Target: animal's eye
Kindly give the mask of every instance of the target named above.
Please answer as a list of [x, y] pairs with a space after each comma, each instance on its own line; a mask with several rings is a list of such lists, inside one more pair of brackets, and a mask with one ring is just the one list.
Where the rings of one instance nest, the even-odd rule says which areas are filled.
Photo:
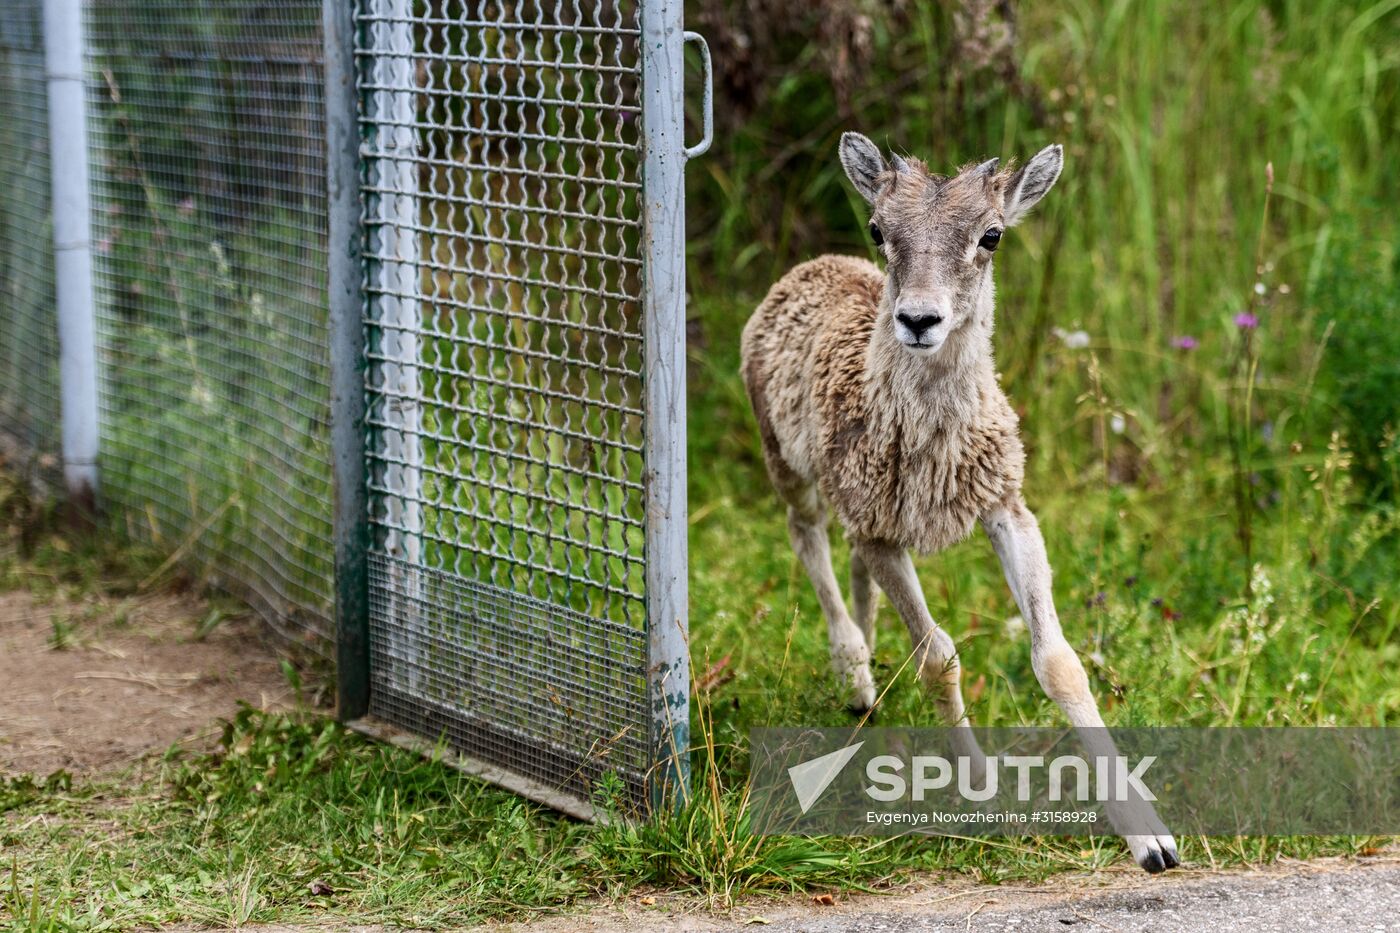
[[869, 225], [869, 232], [874, 243], [877, 247], [883, 245], [884, 241], [883, 236], [877, 224], [872, 221]]
[[980, 240], [978, 245], [982, 248], [990, 252], [994, 252], [997, 248], [1003, 232], [997, 228], [987, 230]]

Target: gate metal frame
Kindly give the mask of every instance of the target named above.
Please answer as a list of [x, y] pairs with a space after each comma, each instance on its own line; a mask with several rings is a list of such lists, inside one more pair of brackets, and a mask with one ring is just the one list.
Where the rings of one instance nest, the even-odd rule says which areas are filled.
[[[646, 681], [650, 722], [647, 796], [653, 809], [681, 802], [688, 796], [690, 667], [688, 647], [685, 346], [684, 164], [708, 149], [713, 133], [709, 51], [700, 35], [684, 32], [682, 0], [638, 0], [640, 17], [642, 198], [644, 444]], [[357, 24], [353, 0], [322, 0], [326, 50], [332, 387], [332, 454], [334, 465], [338, 717], [358, 730], [399, 744], [443, 754], [429, 736], [411, 736], [370, 716], [370, 643], [368, 413], [366, 390], [367, 329], [365, 275], [366, 235], [360, 189], [365, 170], [360, 119], [362, 106], [394, 108], [398, 95], [377, 91], [369, 102], [357, 91]], [[540, 781], [467, 756], [449, 753], [442, 756], [453, 765], [582, 819], [597, 817], [591, 802]], [[687, 148], [684, 141], [684, 45], [697, 42], [704, 67], [704, 134], [700, 144]], [[374, 0], [395, 9], [407, 9], [412, 0]]]

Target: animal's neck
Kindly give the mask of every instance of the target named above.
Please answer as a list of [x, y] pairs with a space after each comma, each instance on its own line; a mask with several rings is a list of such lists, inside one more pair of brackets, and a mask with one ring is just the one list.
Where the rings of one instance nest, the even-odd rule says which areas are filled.
[[930, 357], [909, 350], [895, 336], [886, 288], [866, 356], [866, 399], [871, 411], [886, 428], [896, 430], [902, 445], [921, 448], [936, 436], [957, 433], [975, 420], [981, 407], [982, 396], [987, 384], [996, 385], [991, 341], [994, 303], [989, 295], [983, 299], [969, 321], [949, 335], [944, 345]]

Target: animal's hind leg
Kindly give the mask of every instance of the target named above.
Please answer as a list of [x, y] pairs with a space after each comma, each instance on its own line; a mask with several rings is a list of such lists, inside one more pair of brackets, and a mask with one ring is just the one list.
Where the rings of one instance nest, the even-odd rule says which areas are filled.
[[847, 612], [838, 585], [831, 560], [826, 511], [812, 493], [800, 498], [808, 500], [797, 505], [789, 504], [788, 523], [792, 546], [808, 573], [827, 621], [832, 665], [838, 679], [850, 692], [850, 705], [855, 711], [862, 712], [873, 706], [875, 698], [874, 684], [870, 669], [870, 651], [865, 637]]
[[875, 629], [874, 625], [878, 606], [878, 591], [874, 586], [864, 561], [856, 549], [852, 546], [850, 560], [850, 586], [851, 612], [857, 627], [861, 630], [866, 644], [872, 655], [875, 647]]

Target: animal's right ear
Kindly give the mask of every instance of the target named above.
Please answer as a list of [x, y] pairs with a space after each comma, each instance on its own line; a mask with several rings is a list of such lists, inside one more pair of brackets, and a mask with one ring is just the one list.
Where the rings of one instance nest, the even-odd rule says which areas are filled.
[[844, 132], [840, 140], [839, 155], [844, 170], [856, 189], [867, 202], [873, 204], [881, 189], [880, 176], [888, 171], [889, 167], [878, 147], [864, 135], [854, 132]]

